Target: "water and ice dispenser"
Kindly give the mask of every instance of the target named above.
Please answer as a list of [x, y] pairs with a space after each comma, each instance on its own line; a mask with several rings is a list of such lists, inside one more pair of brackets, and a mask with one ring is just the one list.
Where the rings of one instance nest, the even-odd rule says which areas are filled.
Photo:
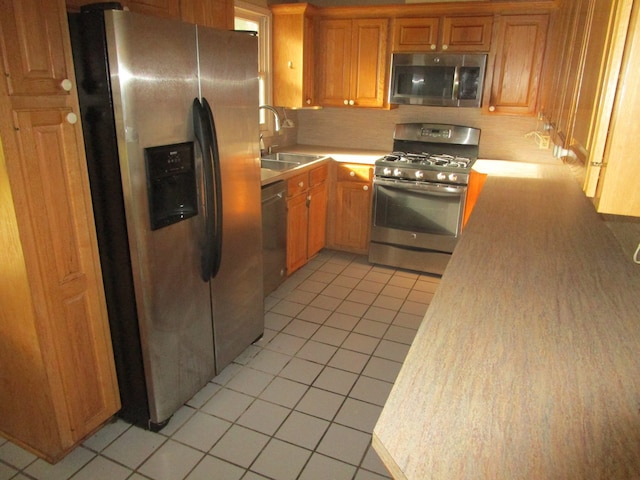
[[193, 142], [182, 143], [145, 148], [150, 220], [152, 230], [168, 226], [198, 214], [197, 195], [197, 187], [194, 162], [194, 146]]

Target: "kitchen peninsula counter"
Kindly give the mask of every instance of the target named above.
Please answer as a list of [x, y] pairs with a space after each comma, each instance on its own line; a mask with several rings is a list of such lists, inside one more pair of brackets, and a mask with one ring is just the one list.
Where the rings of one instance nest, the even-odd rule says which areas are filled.
[[[640, 478], [640, 269], [624, 253], [564, 165], [510, 164], [515, 168], [491, 171], [472, 215], [422, 323], [374, 431], [373, 445], [394, 478], [415, 480], [612, 479]], [[481, 170], [492, 162], [479, 162], [476, 168]]]

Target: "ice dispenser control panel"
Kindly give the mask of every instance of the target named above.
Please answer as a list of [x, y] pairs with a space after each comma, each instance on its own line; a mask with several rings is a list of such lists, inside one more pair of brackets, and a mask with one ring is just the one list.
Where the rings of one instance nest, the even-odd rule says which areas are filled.
[[194, 147], [193, 142], [182, 143], [145, 148], [150, 221], [151, 230], [162, 228], [194, 216], [198, 214], [197, 197], [197, 186], [194, 163]]

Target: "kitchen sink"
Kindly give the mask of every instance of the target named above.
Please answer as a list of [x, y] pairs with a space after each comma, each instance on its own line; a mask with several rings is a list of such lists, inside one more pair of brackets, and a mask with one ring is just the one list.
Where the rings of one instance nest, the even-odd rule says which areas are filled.
[[326, 157], [325, 156], [312, 154], [292, 153], [278, 152], [276, 153], [268, 154], [261, 156], [261, 167], [269, 170], [282, 171], [291, 170], [301, 166], [315, 161]]
[[265, 168], [271, 170], [281, 171], [293, 169], [301, 165], [301, 162], [296, 162], [279, 160], [267, 159], [263, 157], [261, 160], [261, 168]]

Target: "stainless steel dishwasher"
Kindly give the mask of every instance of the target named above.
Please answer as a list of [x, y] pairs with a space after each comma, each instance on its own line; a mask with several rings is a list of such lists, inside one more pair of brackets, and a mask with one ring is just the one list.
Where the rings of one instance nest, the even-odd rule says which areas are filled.
[[286, 238], [287, 228], [286, 195], [287, 187], [285, 181], [279, 181], [262, 187], [262, 218], [263, 240], [264, 284], [264, 293], [265, 297], [275, 290], [284, 280], [286, 276]]

